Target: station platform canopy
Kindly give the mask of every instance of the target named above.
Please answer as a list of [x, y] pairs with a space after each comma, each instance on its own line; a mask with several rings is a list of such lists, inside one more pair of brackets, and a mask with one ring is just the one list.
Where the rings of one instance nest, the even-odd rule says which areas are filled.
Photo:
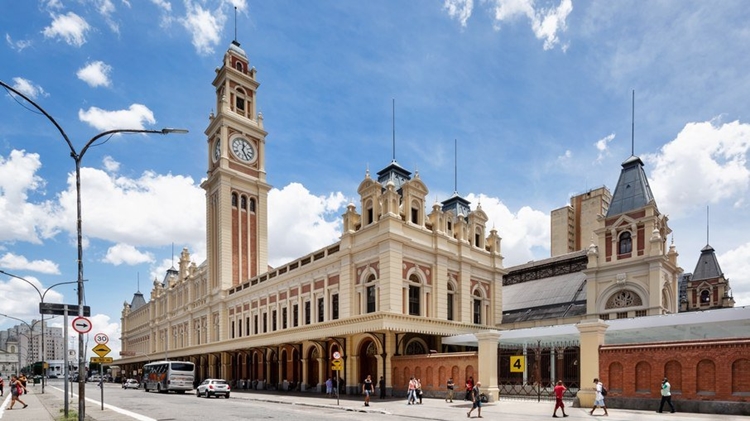
[[[670, 342], [715, 339], [727, 339], [750, 338], [750, 307], [732, 308], [679, 313], [663, 315], [611, 320], [602, 320], [608, 327], [605, 332], [604, 345], [617, 345], [639, 343]], [[501, 336], [497, 345], [535, 345], [539, 342], [546, 343], [565, 343], [576, 342], [580, 339], [577, 324], [559, 325], [507, 330], [497, 329]], [[443, 345], [479, 346], [475, 334], [462, 334], [444, 337], [442, 341]]]

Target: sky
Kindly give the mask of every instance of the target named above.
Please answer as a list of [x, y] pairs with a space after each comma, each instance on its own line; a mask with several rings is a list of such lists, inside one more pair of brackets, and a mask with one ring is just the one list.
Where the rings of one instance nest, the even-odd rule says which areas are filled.
[[[112, 129], [187, 128], [189, 134], [129, 134], [100, 138], [81, 159], [85, 300], [91, 308], [94, 333], [108, 333], [113, 356], [118, 356], [121, 308], [139, 289], [148, 300], [155, 279], [160, 281], [186, 247], [197, 265], [206, 260], [205, 195], [199, 184], [206, 176], [209, 149], [204, 131], [215, 106], [214, 73], [235, 36], [257, 70], [259, 106], [267, 132], [267, 171], [269, 184], [269, 265], [277, 266], [338, 241], [345, 204], [358, 201], [357, 188], [368, 170], [375, 174], [393, 159], [427, 183], [430, 201], [443, 201], [456, 191], [476, 206], [480, 204], [501, 236], [505, 267], [550, 256], [550, 212], [569, 203], [570, 197], [604, 185], [614, 190], [622, 163], [634, 152], [642, 158], [659, 210], [668, 216], [681, 268], [692, 273], [705, 244], [712, 244], [739, 306], [750, 304], [750, 152], [750, 10], [744, 1], [635, 1], [599, 2], [572, 0], [257, 1], [247, 0], [74, 0], [4, 1], [0, 22], [0, 80], [28, 96], [58, 122], [77, 152], [98, 133]], [[77, 280], [75, 165], [68, 145], [52, 123], [22, 99], [0, 90], [0, 269], [26, 279], [42, 292], [55, 284]], [[0, 274], [1, 312], [28, 321], [38, 318], [39, 295], [28, 283]], [[76, 284], [62, 284], [46, 292], [45, 302], [77, 304]], [[0, 316], [0, 330], [17, 323]], [[49, 323], [62, 326], [59, 316]]]

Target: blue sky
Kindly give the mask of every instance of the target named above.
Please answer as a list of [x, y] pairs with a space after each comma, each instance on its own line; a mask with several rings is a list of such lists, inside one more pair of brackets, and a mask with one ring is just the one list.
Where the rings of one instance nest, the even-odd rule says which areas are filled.
[[[185, 246], [199, 265], [205, 258], [205, 202], [200, 183], [206, 174], [208, 147], [203, 133], [215, 103], [211, 79], [235, 33], [233, 6], [238, 7], [236, 35], [259, 74], [258, 102], [267, 132], [267, 171], [270, 184], [270, 263], [276, 266], [336, 241], [346, 203], [357, 200], [356, 190], [368, 169], [374, 173], [389, 164], [392, 154], [393, 99], [395, 104], [396, 161], [418, 173], [430, 190], [429, 197], [442, 202], [454, 192], [454, 158], [457, 162], [457, 191], [476, 206], [479, 202], [500, 234], [506, 267], [549, 256], [549, 212], [568, 203], [570, 196], [605, 184], [613, 190], [621, 165], [631, 152], [631, 94], [635, 90], [635, 153], [642, 157], [660, 210], [669, 216], [681, 267], [691, 273], [707, 240], [706, 208], [710, 206], [710, 241], [731, 284], [738, 305], [750, 304], [750, 228], [748, 213], [750, 129], [750, 11], [743, 2], [665, 1], [594, 2], [573, 0], [399, 1], [205, 1], [50, 0], [6, 2], [1, 16], [0, 79], [31, 97], [60, 123], [78, 150], [98, 132], [113, 128], [160, 129], [167, 126], [190, 129], [187, 135], [121, 135], [89, 150], [83, 160], [82, 183], [86, 299], [94, 314], [94, 331], [108, 333], [116, 356], [122, 305], [139, 288], [148, 298], [154, 278], [160, 279]], [[46, 119], [2, 91], [0, 103], [0, 269], [24, 277], [41, 288], [76, 279], [74, 163], [60, 134]], [[37, 316], [37, 294], [23, 282], [0, 276], [4, 313], [29, 320]], [[47, 293], [48, 302], [76, 303], [75, 286], [63, 285]], [[0, 318], [0, 329], [13, 324]]]

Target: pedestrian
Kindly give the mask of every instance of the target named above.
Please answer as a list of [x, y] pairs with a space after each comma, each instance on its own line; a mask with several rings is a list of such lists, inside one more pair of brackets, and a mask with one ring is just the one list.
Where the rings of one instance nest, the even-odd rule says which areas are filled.
[[454, 382], [452, 377], [448, 379], [447, 386], [447, 394], [445, 400], [447, 402], [453, 403], [454, 389]]
[[556, 401], [555, 407], [553, 413], [553, 417], [558, 417], [556, 414], [558, 408], [561, 408], [563, 417], [569, 417], [565, 412], [565, 406], [563, 401], [563, 397], [564, 393], [567, 389], [563, 384], [562, 380], [559, 380], [554, 388], [554, 392]]
[[596, 393], [594, 405], [591, 411], [590, 410], [590, 415], [593, 415], [594, 411], [597, 407], [601, 407], [604, 411], [606, 416], [608, 416], [608, 412], [606, 406], [603, 393], [604, 386], [602, 382], [600, 382], [598, 378], [594, 378], [593, 382], [595, 383]]
[[481, 382], [478, 380], [472, 389], [472, 407], [467, 414], [467, 418], [471, 418], [471, 414], [476, 407], [478, 414], [478, 418], [482, 418], [481, 411], [481, 403], [480, 390]]
[[416, 381], [416, 394], [419, 400], [419, 403], [421, 406], [422, 402], [422, 397], [423, 393], [422, 388], [421, 379], [417, 378]]
[[326, 393], [328, 397], [331, 397], [333, 394], [333, 381], [331, 377], [330, 377], [326, 380], [325, 384], [326, 388]]
[[407, 395], [407, 404], [410, 405], [413, 403], [416, 403], [416, 382], [413, 376], [412, 376], [408, 384]]
[[371, 375], [367, 375], [366, 379], [364, 381], [362, 388], [363, 394], [365, 395], [364, 406], [369, 406], [370, 396], [374, 390], [374, 386], [371, 377]]
[[27, 393], [26, 384], [27, 386], [27, 378], [25, 374], [23, 373], [22, 372], [19, 378], [18, 376], [18, 379], [20, 382], [22, 386], [24, 391], [23, 394]]
[[11, 399], [12, 397], [11, 403], [8, 409], [12, 409], [16, 401], [20, 402], [23, 406], [22, 410], [29, 406], [18, 397], [26, 391], [26, 390], [19, 378], [12, 374], [10, 383]]
[[386, 384], [383, 376], [380, 376], [379, 385], [380, 399], [385, 399], [386, 397]]
[[4, 378], [3, 380], [1, 373], [0, 376], [0, 396], [1, 398], [4, 394]]
[[474, 383], [473, 376], [469, 376], [471, 377], [466, 381], [466, 392], [464, 400], [469, 400], [471, 399], [471, 395], [474, 385]]
[[671, 413], [675, 413], [675, 409], [672, 403], [671, 398], [671, 386], [668, 381], [667, 377], [664, 377], [661, 387], [661, 400], [658, 412], [662, 413], [663, 408], [665, 401], [669, 405], [671, 409]]

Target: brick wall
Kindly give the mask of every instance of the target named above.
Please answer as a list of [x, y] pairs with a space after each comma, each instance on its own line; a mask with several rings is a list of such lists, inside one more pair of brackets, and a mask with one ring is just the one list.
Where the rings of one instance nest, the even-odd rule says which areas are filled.
[[456, 398], [460, 400], [463, 396], [464, 386], [467, 379], [472, 376], [477, 381], [478, 354], [474, 352], [463, 352], [459, 353], [397, 356], [392, 358], [392, 378], [393, 396], [405, 396], [408, 387], [408, 383], [411, 376], [421, 379], [424, 396], [431, 397], [443, 397], [447, 391], [446, 385], [448, 378], [453, 377], [455, 385]]
[[721, 401], [750, 402], [750, 339], [731, 339], [638, 344], [632, 345], [605, 345], [600, 348], [600, 377], [610, 391], [608, 398], [613, 398], [617, 402], [624, 402], [618, 398], [642, 399], [660, 399], [660, 388], [663, 377], [667, 376], [671, 384], [674, 401]]

